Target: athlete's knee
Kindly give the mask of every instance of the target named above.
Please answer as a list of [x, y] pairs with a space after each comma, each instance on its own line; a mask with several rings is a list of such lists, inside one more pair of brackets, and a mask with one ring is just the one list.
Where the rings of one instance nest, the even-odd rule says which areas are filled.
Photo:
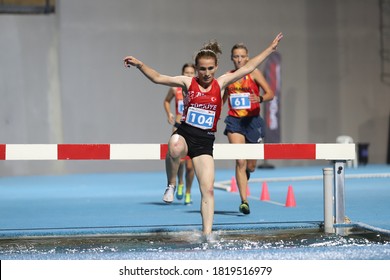
[[214, 196], [214, 190], [213, 186], [209, 186], [211, 187], [206, 188], [205, 193], [206, 196], [210, 198], [213, 198]]
[[214, 189], [213, 185], [208, 186], [204, 184], [199, 186], [200, 188], [201, 193], [204, 199], [206, 199], [213, 198], [214, 196]]
[[185, 146], [183, 142], [178, 134], [175, 134], [171, 136], [171, 137], [168, 144], [168, 149], [170, 157], [175, 158], [181, 157], [184, 152], [185, 148]]
[[236, 160], [236, 166], [240, 168], [241, 169], [245, 168], [246, 166], [246, 160], [238, 159], [240, 160]]
[[251, 171], [251, 173], [255, 171], [256, 165], [256, 161], [248, 160], [247, 163], [246, 168], [250, 173]]
[[187, 165], [186, 170], [186, 174], [190, 174], [193, 175], [194, 173], [194, 169], [192, 167], [188, 167]]
[[247, 170], [251, 173], [255, 171], [255, 167], [251, 167], [247, 166], [246, 170]]

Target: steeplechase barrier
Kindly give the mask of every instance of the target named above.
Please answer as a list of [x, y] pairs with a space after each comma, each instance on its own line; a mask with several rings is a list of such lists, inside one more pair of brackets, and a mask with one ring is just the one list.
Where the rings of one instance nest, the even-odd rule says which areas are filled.
[[[221, 160], [251, 159], [262, 160], [323, 160], [333, 162], [333, 168], [323, 168], [324, 188], [324, 228], [326, 233], [335, 232], [342, 235], [345, 233], [345, 182], [345, 162], [356, 159], [356, 149], [355, 144], [333, 143], [302, 143], [293, 144], [289, 143], [277, 144], [220, 144], [214, 144], [214, 160]], [[168, 149], [168, 144], [0, 144], [0, 160], [161, 160], [165, 159]]]

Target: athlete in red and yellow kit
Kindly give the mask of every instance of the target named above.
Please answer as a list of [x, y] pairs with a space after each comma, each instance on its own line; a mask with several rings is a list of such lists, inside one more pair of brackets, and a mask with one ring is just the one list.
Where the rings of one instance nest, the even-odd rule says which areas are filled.
[[232, 83], [255, 70], [271, 53], [275, 51], [283, 35], [279, 32], [269, 47], [247, 62], [243, 67], [232, 73], [225, 74], [217, 78], [214, 77], [218, 66], [217, 54], [221, 52], [219, 45], [214, 41], [204, 46], [197, 54], [195, 58], [195, 64], [197, 72], [197, 77], [177, 76], [170, 76], [161, 74], [133, 56], [125, 56], [124, 61], [124, 67], [135, 66], [153, 83], [174, 87], [182, 87], [184, 96], [184, 110], [181, 125], [171, 136], [168, 143], [168, 152], [166, 156], [166, 162], [167, 186], [163, 198], [165, 202], [169, 203], [173, 201], [176, 183], [176, 176], [180, 163], [180, 159], [188, 155], [192, 159], [201, 194], [201, 205], [202, 231], [205, 236], [211, 235], [214, 215], [214, 178], [215, 174], [213, 154], [216, 126], [222, 108], [221, 95], [227, 86]]
[[[168, 121], [173, 127], [173, 132], [179, 127], [181, 120], [184, 108], [183, 95], [183, 89], [180, 87], [171, 87], [168, 92], [165, 99], [163, 104], [165, 111], [167, 115]], [[178, 185], [176, 193], [176, 198], [180, 201], [183, 197], [184, 179], [183, 181], [184, 173], [185, 168], [185, 185], [184, 204], [188, 205], [192, 203], [191, 196], [191, 189], [193, 181], [194, 175], [194, 170], [191, 159], [182, 160], [177, 175], [178, 181]], [[194, 77], [196, 72], [196, 68], [194, 64], [190, 63], [187, 63], [183, 65], [181, 74], [190, 77]], [[175, 102], [175, 117], [171, 112], [171, 108], [170, 104], [173, 99]]]
[[[228, 136], [229, 143], [260, 143], [264, 137], [264, 122], [260, 115], [260, 104], [263, 102], [273, 100], [274, 94], [261, 72], [257, 68], [253, 71], [226, 87], [223, 99], [224, 101], [228, 100], [229, 110], [225, 122], [226, 126], [224, 134]], [[236, 180], [239, 190], [241, 202], [238, 210], [244, 214], [249, 214], [250, 210], [247, 198], [247, 188], [250, 172], [254, 172], [256, 165], [256, 160], [246, 160], [240, 159], [236, 161], [235, 174]], [[233, 73], [244, 66], [249, 60], [248, 48], [245, 45], [240, 43], [233, 46], [231, 53], [231, 58], [236, 68], [228, 73]], [[260, 95], [260, 88], [262, 89], [264, 95]]]

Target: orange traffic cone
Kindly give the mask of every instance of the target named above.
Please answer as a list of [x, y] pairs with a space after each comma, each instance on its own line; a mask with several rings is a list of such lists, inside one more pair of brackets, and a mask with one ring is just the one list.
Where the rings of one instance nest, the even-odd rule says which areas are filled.
[[294, 196], [293, 189], [291, 185], [289, 185], [288, 190], [286, 201], [285, 207], [295, 207], [296, 205], [295, 197]]
[[231, 180], [230, 192], [237, 192], [238, 190], [236, 180], [234, 176], [233, 176]]
[[249, 185], [247, 185], [247, 189], [246, 192], [247, 196], [250, 196], [250, 190]]
[[265, 181], [262, 184], [262, 189], [261, 193], [260, 200], [265, 201], [269, 201], [270, 199], [270, 197], [267, 184]]

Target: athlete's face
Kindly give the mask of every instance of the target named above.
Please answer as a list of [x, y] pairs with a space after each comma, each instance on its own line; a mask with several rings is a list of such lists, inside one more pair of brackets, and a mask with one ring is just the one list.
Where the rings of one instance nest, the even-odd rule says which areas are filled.
[[182, 74], [185, 76], [192, 77], [196, 76], [195, 75], [195, 69], [193, 67], [189, 66], [185, 68]]
[[249, 59], [248, 54], [246, 50], [242, 48], [238, 48], [238, 49], [233, 50], [231, 57], [236, 69], [238, 69], [245, 65], [248, 61]]
[[215, 73], [218, 67], [214, 58], [210, 57], [203, 57], [198, 60], [197, 70], [198, 72], [198, 77], [201, 84], [205, 85], [209, 85], [212, 81], [214, 78]]

